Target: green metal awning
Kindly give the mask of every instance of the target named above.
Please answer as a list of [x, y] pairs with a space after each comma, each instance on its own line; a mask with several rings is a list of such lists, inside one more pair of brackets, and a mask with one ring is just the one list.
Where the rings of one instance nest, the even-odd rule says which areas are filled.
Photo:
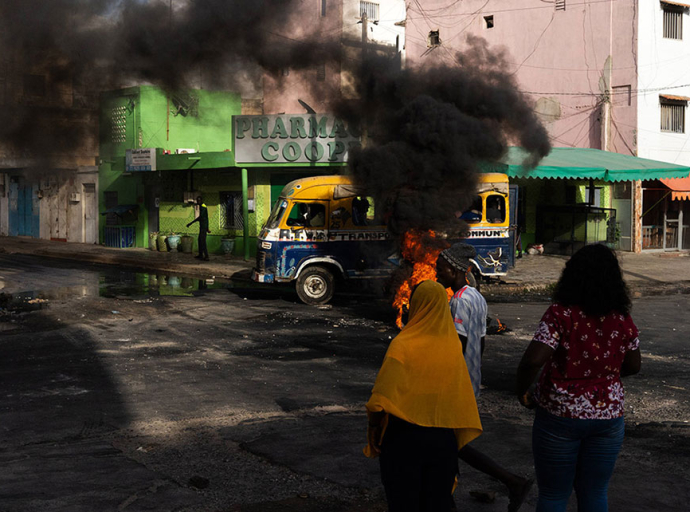
[[511, 177], [520, 178], [563, 179], [590, 179], [608, 181], [652, 180], [666, 178], [680, 178], [690, 176], [690, 167], [594, 149], [584, 148], [552, 148], [550, 154], [543, 158], [534, 170], [526, 168], [522, 165], [529, 153], [518, 147], [510, 147], [502, 161], [483, 168], [488, 172], [502, 172]]

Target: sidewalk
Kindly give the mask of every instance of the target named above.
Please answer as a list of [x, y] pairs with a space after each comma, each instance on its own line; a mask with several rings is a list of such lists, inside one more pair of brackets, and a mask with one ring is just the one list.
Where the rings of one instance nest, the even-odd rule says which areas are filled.
[[179, 252], [161, 252], [136, 248], [124, 249], [112, 248], [94, 244], [68, 243], [21, 237], [2, 237], [0, 239], [0, 252], [12, 254], [22, 254], [92, 263], [127, 267], [139, 270], [184, 274], [200, 278], [249, 279], [254, 262], [239, 257], [227, 255], [211, 255], [208, 262], [195, 259], [193, 254], [187, 254]]
[[[638, 254], [620, 251], [619, 256], [624, 276], [634, 297], [686, 293], [690, 293], [690, 253], [644, 253]], [[526, 255], [516, 261], [516, 267], [510, 270], [500, 284], [482, 284], [482, 293], [488, 298], [497, 298], [514, 295], [549, 296], [563, 269], [569, 258], [565, 256], [549, 255]]]
[[[245, 261], [240, 257], [225, 255], [211, 255], [211, 261], [205, 262], [194, 259], [193, 255], [176, 252], [161, 252], [144, 249], [120, 249], [88, 244], [67, 243], [20, 237], [0, 237], [0, 252], [22, 254], [126, 267], [157, 272], [184, 274], [197, 277], [243, 280], [249, 279], [253, 261]], [[625, 277], [635, 297], [666, 294], [690, 293], [690, 258], [688, 253], [620, 253], [621, 263]], [[489, 299], [497, 300], [519, 296], [548, 298], [568, 258], [563, 256], [544, 255], [526, 256], [517, 260], [517, 264], [500, 283], [482, 284], [482, 293]]]

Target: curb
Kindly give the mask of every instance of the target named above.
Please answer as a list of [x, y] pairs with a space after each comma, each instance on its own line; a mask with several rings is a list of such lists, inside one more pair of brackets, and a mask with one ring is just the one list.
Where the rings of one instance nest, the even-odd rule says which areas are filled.
[[251, 262], [232, 261], [231, 263], [209, 262], [205, 265], [201, 263], [197, 265], [192, 263], [182, 263], [162, 261], [152, 261], [140, 258], [125, 258], [110, 255], [75, 252], [69, 255], [58, 253], [43, 249], [23, 251], [14, 249], [6, 252], [8, 254], [22, 254], [33, 256], [44, 257], [71, 262], [77, 261], [87, 263], [120, 267], [150, 272], [183, 274], [191, 277], [206, 278], [246, 280], [250, 279], [250, 273], [252, 266]]
[[[489, 301], [500, 301], [508, 298], [535, 301], [550, 301], [556, 282], [552, 282], [529, 285], [518, 283], [492, 284], [485, 284], [481, 286], [481, 293]], [[659, 296], [682, 295], [690, 294], [690, 280], [686, 280], [675, 283], [659, 283], [649, 284], [634, 282], [628, 284], [633, 299], [638, 298], [654, 296]]]

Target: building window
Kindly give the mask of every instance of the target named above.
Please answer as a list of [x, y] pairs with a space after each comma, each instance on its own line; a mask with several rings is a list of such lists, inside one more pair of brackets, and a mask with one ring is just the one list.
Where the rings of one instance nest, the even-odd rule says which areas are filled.
[[119, 106], [111, 108], [111, 116], [110, 120], [111, 128], [111, 142], [114, 144], [120, 144], [126, 142], [127, 136], [127, 106]]
[[379, 4], [377, 3], [365, 1], [360, 1], [360, 17], [366, 16], [369, 21], [379, 21]]
[[326, 4], [327, 0], [319, 0], [320, 4], [320, 16], [322, 17], [326, 17], [326, 12], [327, 12], [326, 8]]
[[316, 67], [316, 80], [319, 81], [325, 81], [326, 77], [326, 64], [322, 64]]
[[682, 29], [683, 13], [684, 9], [681, 7], [677, 7], [666, 4], [663, 4], [663, 37], [669, 39], [682, 40]]
[[632, 89], [631, 85], [622, 85], [620, 86], [613, 86], [612, 89], [613, 100], [615, 105], [624, 106], [632, 106]]
[[244, 221], [243, 222], [242, 203], [242, 192], [220, 192], [220, 225], [221, 229], [227, 229], [238, 230], [243, 229]]
[[439, 34], [439, 30], [434, 30], [436, 31], [430, 31], [428, 37], [427, 42], [427, 46], [430, 48], [440, 46], [441, 42]]
[[555, 0], [555, 10], [558, 11], [565, 11], [566, 9], [566, 0]]
[[494, 16], [492, 15], [488, 16], [485, 16], [484, 18], [485, 24], [485, 28], [488, 29], [494, 28]]
[[661, 99], [660, 105], [661, 109], [661, 131], [663, 132], [684, 133], [685, 117], [685, 110], [687, 102], [683, 101], [674, 101], [665, 99]]

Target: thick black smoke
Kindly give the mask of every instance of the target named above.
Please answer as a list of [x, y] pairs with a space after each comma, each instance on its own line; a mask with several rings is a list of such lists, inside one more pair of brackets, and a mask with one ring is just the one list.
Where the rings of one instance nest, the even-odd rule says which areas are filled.
[[[148, 82], [173, 92], [185, 86], [203, 84], [203, 88], [246, 92], [248, 86], [256, 89], [261, 82], [262, 72], [277, 73], [284, 68], [301, 69], [325, 63], [339, 56], [339, 41], [325, 38], [308, 21], [300, 18], [304, 8], [317, 8], [297, 0], [75, 0], [0, 0], [0, 75], [7, 77], [5, 104], [15, 105], [0, 111], [0, 137], [5, 145], [14, 146], [19, 154], [66, 152], [82, 143], [95, 124], [82, 116], [72, 122], [62, 119], [76, 96], [88, 108], [96, 108], [98, 92]], [[52, 113], [35, 107], [45, 99], [32, 102], [25, 97], [26, 80], [39, 75], [47, 76], [51, 90], [37, 95], [52, 95], [48, 102], [56, 112]]]
[[[96, 132], [95, 118], [73, 108], [81, 101], [95, 113], [98, 92], [127, 85], [151, 83], [173, 91], [202, 79], [204, 87], [242, 92], [261, 81], [262, 73], [277, 74], [283, 69], [303, 70], [330, 61], [344, 61], [339, 32], [313, 22], [313, 3], [297, 0], [0, 0], [0, 74], [5, 75], [5, 106], [0, 111], [0, 144], [15, 146], [17, 155], [68, 153]], [[492, 162], [502, 156], [509, 142], [524, 146], [536, 160], [550, 150], [546, 133], [506, 70], [504, 55], [489, 50], [481, 39], [468, 39], [468, 49], [457, 55], [454, 63], [415, 69], [400, 69], [400, 60], [377, 56], [373, 50], [362, 64], [346, 63], [360, 98], [344, 100], [331, 90], [333, 110], [365, 130], [366, 147], [351, 154], [351, 169], [356, 178], [387, 209], [392, 226], [400, 233], [410, 228], [443, 229], [469, 204], [474, 193], [479, 162]], [[53, 87], [50, 108], [35, 106], [18, 92], [26, 89], [33, 75], [47, 74]]]
[[479, 166], [498, 161], [504, 154], [509, 144], [520, 145], [531, 154], [525, 165], [532, 166], [550, 151], [550, 143], [545, 130], [523, 96], [519, 93], [513, 78], [506, 72], [505, 55], [489, 50], [484, 39], [468, 38], [468, 49], [457, 54], [452, 64], [439, 64], [423, 68], [399, 69], [394, 61], [373, 57], [364, 66], [358, 83], [361, 101], [340, 103], [339, 112], [352, 122], [360, 121], [366, 134], [364, 147], [350, 155], [350, 167], [357, 182], [383, 204], [390, 219], [389, 224], [398, 234], [411, 229], [442, 230], [453, 236], [460, 227], [455, 215], [468, 207], [474, 198]]
[[322, 62], [335, 54], [332, 43], [318, 36], [317, 31], [290, 30], [286, 27], [303, 27], [307, 24], [299, 20], [301, 2], [297, 0], [194, 0], [170, 2], [162, 0], [2, 0], [0, 4], [1, 44], [5, 50], [21, 50], [32, 60], [39, 61], [53, 54], [63, 60], [53, 64], [68, 66], [79, 78], [107, 84], [147, 81], [172, 89], [187, 85], [190, 79], [201, 75], [208, 84], [238, 89], [244, 82], [244, 73], [254, 65], [272, 72], [291, 66], [296, 69]]

